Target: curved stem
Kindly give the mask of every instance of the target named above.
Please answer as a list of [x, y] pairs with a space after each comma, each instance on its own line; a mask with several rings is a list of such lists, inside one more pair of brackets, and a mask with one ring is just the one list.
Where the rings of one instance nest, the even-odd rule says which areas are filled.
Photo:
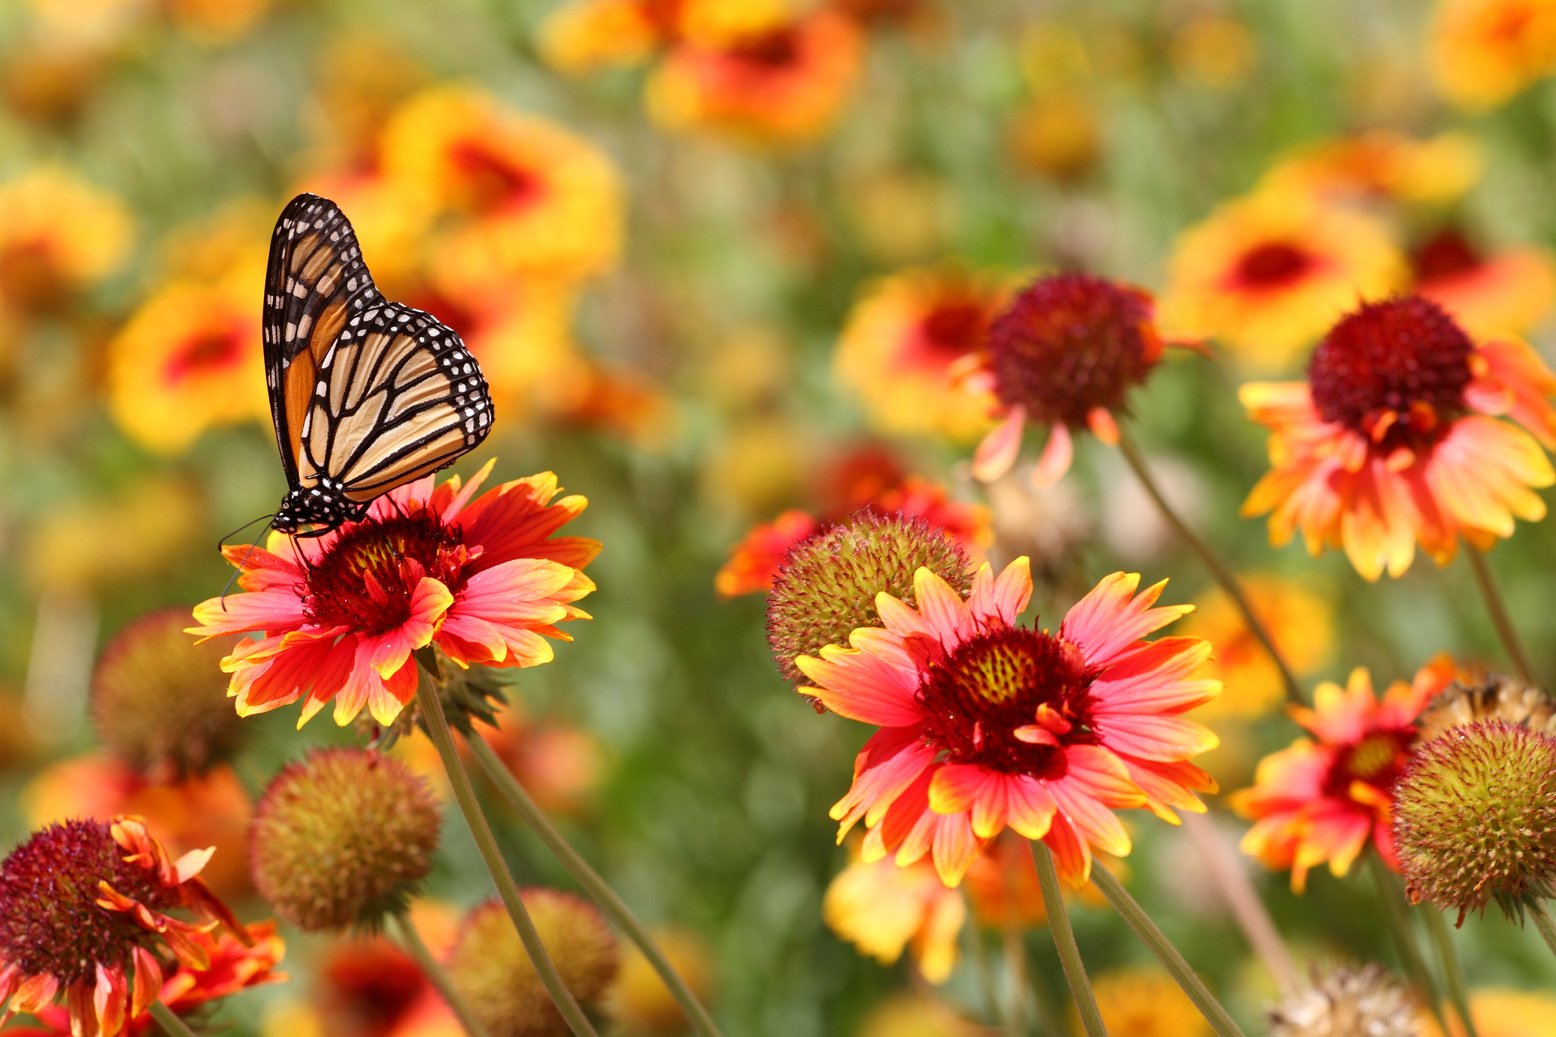
[[1528, 684], [1535, 684], [1533, 672], [1487, 563], [1485, 553], [1472, 545], [1467, 545], [1465, 553], [1470, 563], [1477, 584], [1500, 642], [1521, 679]]
[[1423, 912], [1430, 937], [1436, 950], [1449, 1000], [1463, 1023], [1466, 1037], [1479, 1037], [1470, 1011], [1461, 967], [1442, 913], [1434, 908], [1427, 907]]
[[435, 657], [429, 661], [423, 653], [417, 653], [431, 679], [422, 681], [418, 694], [423, 723], [448, 775], [453, 793], [482, 858], [543, 986], [572, 1032], [578, 1037], [597, 1037], [596, 1032], [563, 982], [524, 905], [474, 793], [468, 774], [459, 758], [439, 696]]
[[720, 1037], [720, 1033], [710, 1015], [659, 948], [645, 927], [604, 879], [574, 850], [485, 741], [478, 737], [465, 739], [465, 743], [486, 776], [495, 786], [502, 797], [616, 927], [636, 946], [659, 976], [682, 1009], [694, 1032], [701, 1037]]
[[1275, 980], [1283, 994], [1288, 996], [1298, 990], [1299, 984], [1296, 968], [1273, 922], [1241, 862], [1221, 839], [1212, 821], [1203, 814], [1183, 813], [1183, 827], [1196, 847], [1214, 882], [1214, 887], [1229, 909], [1249, 942]]
[[1104, 896], [1147, 947], [1162, 963], [1219, 1037], [1245, 1037], [1220, 1002], [1214, 997], [1175, 947], [1149, 918], [1133, 898], [1105, 868], [1093, 867], [1091, 871], [1092, 880]]
[[1441, 1005], [1441, 1000], [1437, 984], [1415, 944], [1415, 939], [1410, 927], [1404, 899], [1393, 874], [1378, 856], [1369, 853], [1367, 864], [1373, 875], [1387, 925], [1399, 956], [1402, 969], [1432, 1013], [1440, 1030], [1445, 1034], [1450, 1032]]
[[436, 989], [470, 1037], [490, 1037], [486, 1029], [472, 1013], [468, 1005], [453, 986], [447, 972], [431, 953], [409, 917], [403, 912], [391, 916], [399, 933], [401, 942], [417, 963], [423, 973]]
[[195, 1033], [181, 1018], [162, 1002], [159, 1000], [152, 1003], [149, 1010], [151, 1015], [164, 1032], [171, 1037], [196, 1037]]
[[1196, 534], [1167, 502], [1126, 430], [1120, 426], [1118, 447], [1125, 460], [1157, 507], [1178, 535], [1199, 557], [1209, 570], [1213, 578], [1240, 612], [1249, 631], [1264, 649], [1279, 673], [1289, 704], [1300, 705], [1304, 702], [1301, 689], [1292, 671], [1263, 623], [1254, 612], [1236, 576], [1207, 543]]
[[1541, 901], [1536, 900], [1529, 905], [1529, 912], [1533, 917], [1536, 929], [1552, 953], [1556, 955], [1556, 927]]
[[1075, 1004], [1088, 1037], [1106, 1037], [1106, 1031], [1069, 921], [1052, 855], [1048, 848], [1029, 841], [1050, 926], [1059, 958]]

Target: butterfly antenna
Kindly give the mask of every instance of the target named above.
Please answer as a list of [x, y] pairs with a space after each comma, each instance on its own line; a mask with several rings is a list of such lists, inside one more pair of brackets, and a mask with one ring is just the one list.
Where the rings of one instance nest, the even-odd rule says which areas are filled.
[[237, 564], [219, 596], [222, 610], [226, 612], [225, 598], [239, 576], [252, 553], [257, 547], [259, 542], [270, 529], [275, 517], [274, 514], [266, 514], [247, 523], [223, 537], [219, 542], [219, 549], [224, 549], [226, 540], [242, 530], [263, 519], [268, 520]]

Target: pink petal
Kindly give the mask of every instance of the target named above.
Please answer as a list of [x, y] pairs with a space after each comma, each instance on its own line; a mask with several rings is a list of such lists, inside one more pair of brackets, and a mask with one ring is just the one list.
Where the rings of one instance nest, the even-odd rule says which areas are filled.
[[1031, 474], [1031, 483], [1035, 488], [1045, 489], [1054, 485], [1068, 472], [1073, 462], [1073, 438], [1065, 424], [1055, 424], [1050, 427], [1049, 437]]
[[1019, 453], [1025, 417], [1025, 407], [1016, 406], [1009, 409], [1005, 417], [982, 440], [976, 450], [972, 465], [972, 471], [975, 478], [983, 482], [995, 481], [1008, 472], [1013, 466]]

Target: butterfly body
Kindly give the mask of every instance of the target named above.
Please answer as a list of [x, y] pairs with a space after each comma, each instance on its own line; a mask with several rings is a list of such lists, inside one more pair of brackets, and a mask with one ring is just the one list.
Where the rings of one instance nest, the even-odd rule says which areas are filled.
[[481, 442], [491, 428], [492, 408], [487, 386], [478, 365], [455, 332], [428, 313], [386, 299], [374, 285], [349, 222], [333, 201], [302, 193], [281, 212], [272, 241], [265, 287], [263, 340], [267, 385], [276, 440], [289, 487], [272, 525], [283, 532], [319, 535], [362, 517], [373, 500], [396, 487], [445, 467]]

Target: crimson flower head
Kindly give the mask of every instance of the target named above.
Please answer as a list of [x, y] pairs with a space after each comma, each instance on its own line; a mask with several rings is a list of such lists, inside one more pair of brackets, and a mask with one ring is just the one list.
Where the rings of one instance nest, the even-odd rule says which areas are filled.
[[1175, 824], [1175, 809], [1205, 810], [1194, 792], [1215, 790], [1215, 782], [1188, 759], [1219, 744], [1213, 732], [1181, 714], [1219, 694], [1220, 683], [1196, 676], [1211, 647], [1198, 638], [1172, 637], [1149, 642], [1142, 638], [1189, 611], [1193, 606], [1154, 607], [1164, 583], [1140, 591], [1138, 574], [1116, 573], [1104, 579], [1068, 612], [1056, 633], [1016, 622], [1033, 589], [1027, 560], [1021, 557], [996, 576], [986, 563], [979, 569], [965, 598], [926, 567], [917, 570], [912, 607], [886, 593], [876, 597], [881, 626], [854, 630], [848, 648], [832, 645], [796, 663], [813, 685], [800, 689], [836, 713], [880, 727], [856, 758], [853, 788], [831, 809], [844, 834], [862, 819], [869, 830], [861, 847], [865, 861], [892, 855], [903, 866], [930, 854], [943, 882], [956, 886], [984, 843], [1007, 827], [1049, 846], [1065, 879], [1078, 887], [1088, 880], [1093, 847], [1123, 857], [1132, 845], [1114, 810], [1140, 806]]
[[18, 1011], [36, 1015], [60, 1000], [76, 1037], [117, 1037], [163, 993], [165, 964], [195, 970], [209, 970], [217, 945], [209, 932], [222, 924], [248, 944], [254, 940], [197, 876], [213, 851], [194, 851], [174, 860], [137, 817], [119, 816], [110, 821], [72, 820], [38, 830], [0, 863], [0, 1025]]
[[1439, 305], [1417, 295], [1365, 304], [1339, 321], [1314, 353], [1305, 382], [1248, 384], [1239, 394], [1252, 419], [1270, 428], [1270, 469], [1244, 502], [1244, 515], [1269, 514], [1270, 540], [1283, 545], [1299, 530], [1310, 553], [1341, 546], [1354, 567], [1368, 581], [1408, 570], [1418, 545], [1441, 564], [1452, 558], [1461, 536], [1480, 550], [1513, 533], [1516, 519], [1542, 519], [1547, 508], [1535, 490], [1556, 481], [1546, 450], [1556, 446], [1556, 377], [1529, 346], [1514, 340], [1475, 342]]
[[581, 495], [554, 500], [559, 490], [554, 473], [544, 473], [508, 482], [475, 497], [492, 466], [491, 461], [465, 485], [456, 476], [436, 486], [430, 476], [380, 496], [363, 519], [316, 538], [272, 534], [267, 548], [227, 547], [224, 554], [240, 569], [241, 594], [208, 600], [195, 607], [192, 633], [205, 637], [258, 631], [261, 639], [240, 641], [221, 664], [232, 676], [229, 687], [241, 715], [263, 712], [304, 698], [299, 727], [334, 698], [334, 719], [344, 726], [365, 707], [379, 724], [390, 725], [415, 694], [418, 681], [412, 652], [433, 644], [459, 666], [522, 667], [549, 662], [554, 655], [546, 637], [570, 640], [555, 624], [588, 615], [573, 604], [595, 588], [581, 570], [600, 550], [597, 540], [553, 535], [587, 506]]
[[1002, 420], [978, 447], [973, 473], [988, 482], [1009, 471], [1019, 453], [1023, 428], [1028, 423], [1047, 425], [1050, 434], [1034, 474], [1040, 485], [1054, 482], [1069, 469], [1073, 452], [1072, 430], [1087, 429], [1106, 442], [1117, 442], [1118, 431], [1114, 415], [1124, 411], [1128, 389], [1144, 381], [1161, 357], [1164, 344], [1154, 325], [1154, 301], [1144, 291], [1085, 274], [1065, 273], [1038, 279], [1021, 290], [991, 326], [983, 369], [968, 376], [994, 390]]

